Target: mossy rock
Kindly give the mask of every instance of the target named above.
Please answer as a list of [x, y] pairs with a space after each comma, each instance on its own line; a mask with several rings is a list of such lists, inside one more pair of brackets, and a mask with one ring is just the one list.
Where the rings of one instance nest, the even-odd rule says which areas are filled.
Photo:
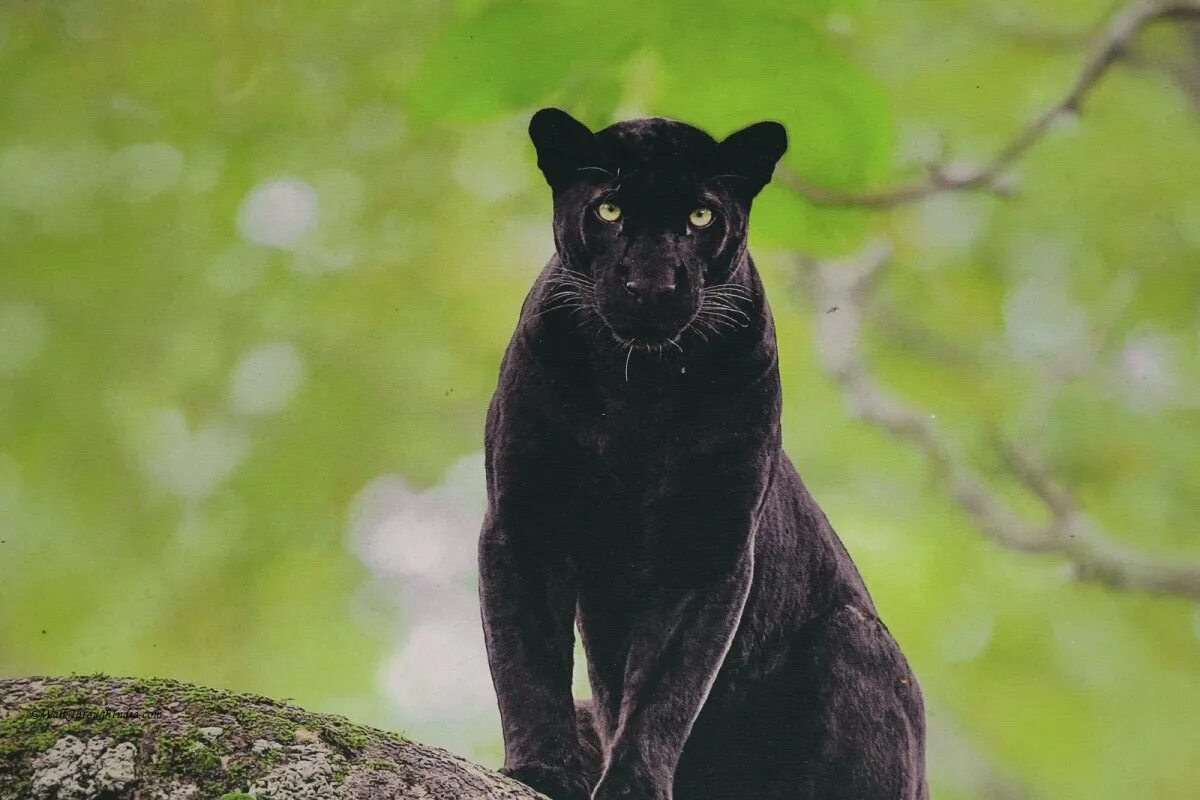
[[438, 748], [413, 743], [397, 735], [257, 695], [232, 693], [163, 679], [127, 679], [98, 675], [61, 678], [27, 678], [0, 680], [0, 800], [338, 800], [399, 800], [403, 798], [437, 798], [441, 800], [535, 800], [542, 796], [513, 781]]

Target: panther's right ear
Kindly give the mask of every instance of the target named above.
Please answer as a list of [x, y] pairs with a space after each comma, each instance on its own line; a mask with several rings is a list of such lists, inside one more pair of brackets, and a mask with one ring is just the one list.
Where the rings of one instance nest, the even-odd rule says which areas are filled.
[[537, 163], [551, 188], [557, 190], [574, 180], [578, 168], [587, 165], [592, 156], [594, 144], [593, 133], [583, 124], [561, 109], [551, 107], [539, 110], [530, 118], [529, 133], [538, 155]]

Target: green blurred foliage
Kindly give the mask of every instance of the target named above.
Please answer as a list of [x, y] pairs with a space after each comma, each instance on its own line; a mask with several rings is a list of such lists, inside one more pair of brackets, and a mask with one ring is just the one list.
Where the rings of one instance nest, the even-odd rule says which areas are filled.
[[[523, 126], [535, 107], [560, 104], [596, 127], [637, 113], [675, 115], [723, 135], [763, 117], [783, 120], [792, 135], [787, 167], [831, 188], [875, 187], [918, 176], [931, 158], [989, 155], [1071, 81], [1100, 9], [1082, 0], [759, 3], [405, 2], [25, 2], [0, 5], [0, 674], [86, 672], [161, 675], [283, 696], [395, 728], [407, 721], [382, 703], [376, 674], [394, 632], [367, 589], [368, 571], [347, 545], [349, 504], [362, 487], [385, 472], [432, 486], [459, 457], [479, 450], [484, 409], [523, 294], [550, 252], [548, 193], [536, 171]], [[1089, 98], [1081, 118], [1061, 124], [1018, 165], [1016, 197], [944, 196], [890, 213], [814, 207], [774, 185], [756, 202], [752, 237], [780, 326], [788, 449], [859, 563], [887, 621], [913, 660], [940, 732], [930, 759], [936, 797], [984, 797], [989, 769], [1013, 776], [1033, 798], [1193, 798], [1200, 783], [1200, 612], [1193, 603], [1072, 583], [1055, 559], [1011, 553], [987, 542], [927, 474], [921, 455], [854, 420], [820, 370], [809, 304], [796, 288], [792, 249], [837, 256], [880, 234], [898, 247], [868, 324], [867, 359], [881, 380], [912, 405], [933, 413], [999, 494], [1038, 514], [990, 447], [996, 434], [1036, 445], [1053, 473], [1117, 540], [1146, 551], [1200, 560], [1200, 180], [1197, 101], [1157, 63], [1200, 69], [1180, 31], [1161, 25], [1139, 40], [1137, 66], [1116, 66]], [[296, 229], [263, 228], [254, 199], [266, 197], [302, 221]], [[487, 728], [461, 749], [496, 759], [499, 732]]]

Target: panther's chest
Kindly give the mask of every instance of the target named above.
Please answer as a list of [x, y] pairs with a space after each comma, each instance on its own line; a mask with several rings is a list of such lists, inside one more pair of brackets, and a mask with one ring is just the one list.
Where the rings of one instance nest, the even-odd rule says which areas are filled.
[[644, 486], [656, 476], [661, 476], [686, 459], [699, 455], [706, 446], [705, 432], [680, 398], [659, 395], [638, 398], [634, 401], [622, 400], [605, 404], [592, 416], [582, 441], [596, 470], [620, 476], [637, 486]]

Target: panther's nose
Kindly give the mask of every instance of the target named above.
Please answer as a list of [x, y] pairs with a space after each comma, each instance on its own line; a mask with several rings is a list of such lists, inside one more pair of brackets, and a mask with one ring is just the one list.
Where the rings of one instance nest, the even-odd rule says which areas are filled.
[[639, 280], [628, 280], [625, 284], [625, 289], [640, 303], [653, 302], [666, 297], [675, 291], [676, 287], [674, 279], [667, 281]]

